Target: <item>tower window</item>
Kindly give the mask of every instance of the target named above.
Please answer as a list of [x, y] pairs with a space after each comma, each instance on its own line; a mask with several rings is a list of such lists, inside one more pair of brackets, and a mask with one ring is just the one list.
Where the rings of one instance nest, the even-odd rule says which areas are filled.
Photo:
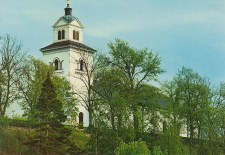
[[58, 70], [59, 68], [59, 63], [58, 59], [55, 59], [55, 70]]
[[73, 30], [73, 39], [75, 40], [79, 40], [79, 31], [77, 31]]
[[58, 40], [66, 39], [65, 38], [65, 30], [61, 30], [63, 31], [59, 30], [58, 33]]
[[58, 40], [61, 40], [61, 31], [58, 31]]
[[62, 39], [65, 39], [65, 30], [62, 30]]
[[75, 41], [75, 35], [76, 31], [74, 29], [73, 31], [73, 38]]
[[79, 114], [79, 126], [83, 126], [83, 115], [84, 115], [81, 111]]
[[62, 66], [63, 60], [60, 61], [60, 59], [56, 57], [53, 61], [53, 62], [50, 63], [51, 66], [54, 66], [55, 70], [62, 70]]
[[80, 60], [80, 70], [83, 71], [84, 69], [84, 61], [82, 60]]
[[79, 31], [76, 31], [76, 35], [75, 36], [76, 40], [79, 40]]

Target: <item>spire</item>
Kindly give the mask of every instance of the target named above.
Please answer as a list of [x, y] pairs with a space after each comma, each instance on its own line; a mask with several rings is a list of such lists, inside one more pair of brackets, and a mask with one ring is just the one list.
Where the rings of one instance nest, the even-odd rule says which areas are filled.
[[67, 0], [67, 7], [65, 9], [65, 15], [72, 15], [72, 8], [70, 8], [69, 4], [69, 0]]

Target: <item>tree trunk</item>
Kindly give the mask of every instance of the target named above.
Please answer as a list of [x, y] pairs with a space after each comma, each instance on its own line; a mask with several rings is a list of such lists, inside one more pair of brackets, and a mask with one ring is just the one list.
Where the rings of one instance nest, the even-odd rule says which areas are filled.
[[138, 117], [136, 113], [137, 113], [137, 109], [135, 106], [133, 109], [133, 119], [134, 123], [133, 121], [134, 125], [135, 136], [135, 140], [138, 140], [139, 138], [139, 121]]
[[115, 130], [115, 118], [114, 109], [111, 105], [110, 107], [111, 111], [110, 114], [111, 112], [111, 121], [112, 129]]
[[88, 109], [89, 115], [89, 128], [92, 129], [93, 127], [93, 120], [92, 122], [93, 118], [93, 112], [92, 108], [90, 108]]

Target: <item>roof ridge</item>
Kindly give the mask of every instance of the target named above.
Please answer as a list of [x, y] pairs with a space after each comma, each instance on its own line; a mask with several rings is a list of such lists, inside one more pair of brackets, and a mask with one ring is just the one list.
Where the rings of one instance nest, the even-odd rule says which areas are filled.
[[40, 49], [41, 51], [44, 50], [56, 48], [61, 48], [59, 47], [63, 48], [61, 47], [65, 48], [65, 46], [71, 45], [69, 46], [74, 46], [82, 48], [93, 51], [97, 51], [96, 50], [82, 43], [70, 40], [64, 40], [66, 41], [56, 42], [55, 42]]

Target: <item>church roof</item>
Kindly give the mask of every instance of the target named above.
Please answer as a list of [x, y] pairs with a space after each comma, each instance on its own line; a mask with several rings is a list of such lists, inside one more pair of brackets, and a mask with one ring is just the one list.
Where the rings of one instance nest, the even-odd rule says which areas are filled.
[[71, 23], [72, 21], [76, 19], [77, 18], [72, 15], [65, 15], [61, 17], [62, 19], [68, 23]]
[[72, 7], [71, 9], [68, 3], [67, 6], [64, 10], [65, 10], [65, 15], [60, 18], [64, 19], [67, 23], [69, 23], [76, 19], [72, 14]]
[[97, 51], [89, 47], [84, 44], [77, 42], [69, 40], [66, 41], [58, 42], [57, 42], [49, 45], [40, 49], [43, 52], [45, 52], [57, 49], [67, 48], [69, 47], [79, 49], [88, 50], [89, 52], [93, 52]]
[[58, 27], [58, 25], [57, 24], [62, 20], [68, 24], [69, 24], [76, 20], [77, 24], [78, 22], [78, 27], [83, 28], [84, 28], [84, 27], [78, 19], [77, 17], [76, 19], [76, 17], [72, 15], [72, 7], [71, 9], [68, 3], [67, 6], [64, 10], [65, 10], [65, 15], [59, 18], [57, 21], [53, 26], [53, 28]]

